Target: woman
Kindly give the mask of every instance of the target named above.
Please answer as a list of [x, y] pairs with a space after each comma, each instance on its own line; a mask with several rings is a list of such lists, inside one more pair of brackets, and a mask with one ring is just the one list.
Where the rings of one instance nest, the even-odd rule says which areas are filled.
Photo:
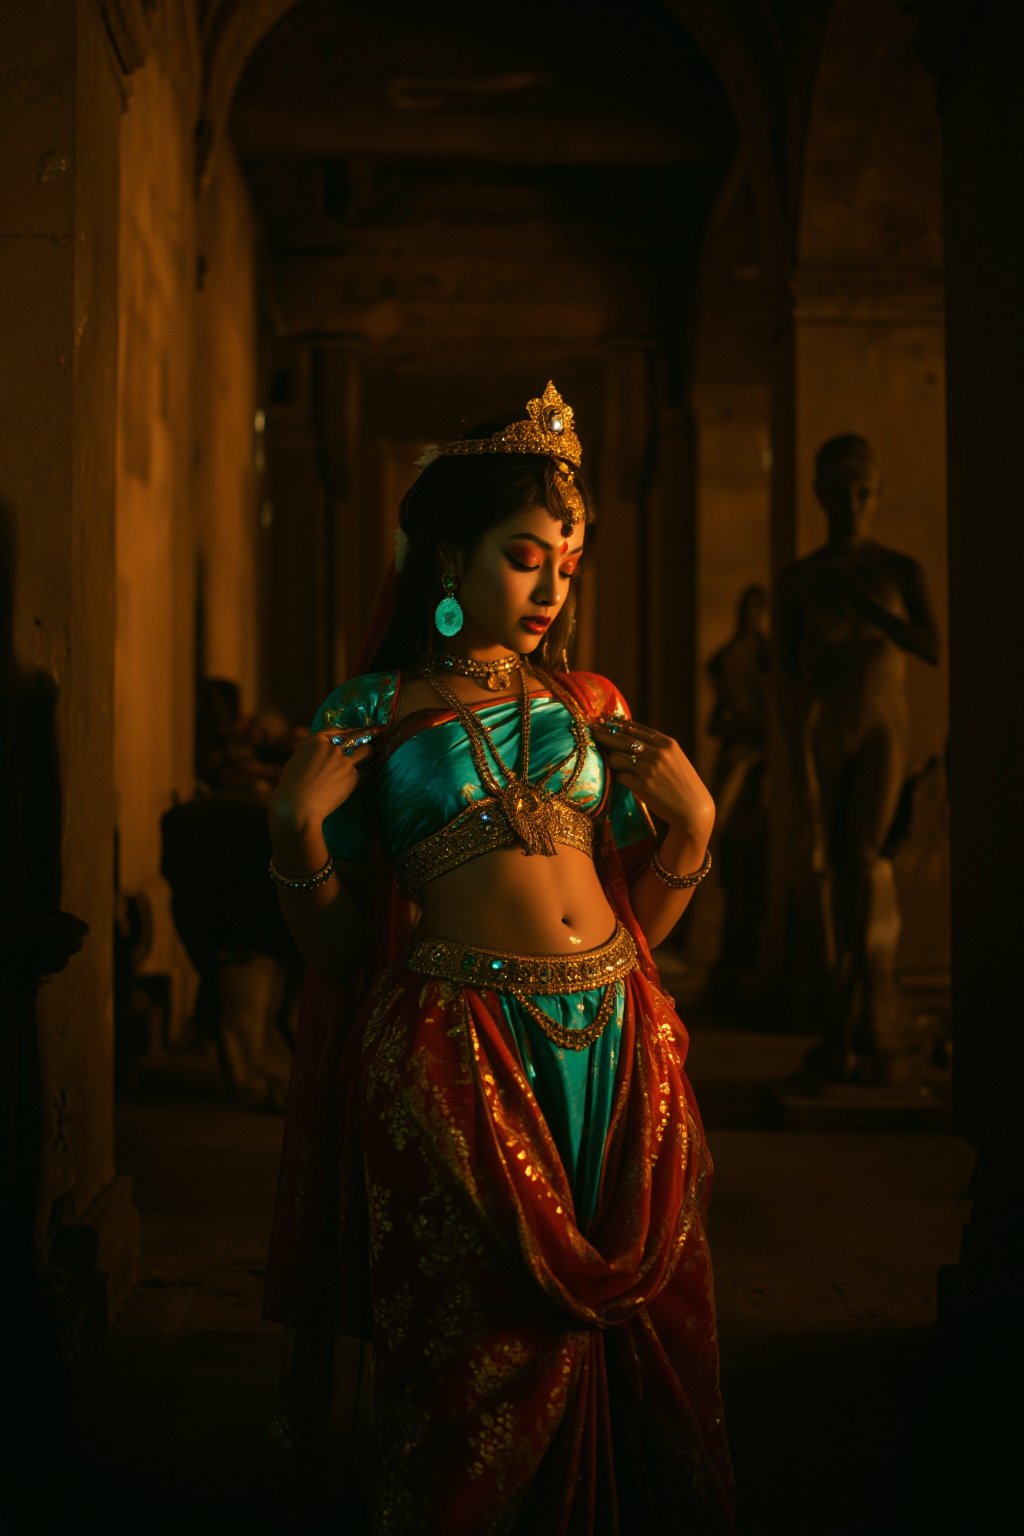
[[[368, 671], [331, 694], [272, 797], [273, 877], [311, 975], [295, 1061], [268, 1286], [268, 1313], [290, 1323], [297, 1338], [325, 1322], [374, 1340], [374, 1528], [386, 1533], [730, 1531], [730, 1478], [719, 1396], [711, 1276], [703, 1225], [711, 1167], [684, 1067], [686, 1034], [660, 984], [648, 950], [668, 935], [710, 865], [711, 798], [675, 741], [630, 720], [623, 699], [606, 679], [563, 670], [573, 611], [572, 591], [591, 518], [571, 411], [551, 385], [518, 417], [433, 449], [400, 510], [402, 552], [392, 615]], [[668, 825], [659, 849], [646, 806]], [[374, 980], [354, 1023], [355, 999]]]

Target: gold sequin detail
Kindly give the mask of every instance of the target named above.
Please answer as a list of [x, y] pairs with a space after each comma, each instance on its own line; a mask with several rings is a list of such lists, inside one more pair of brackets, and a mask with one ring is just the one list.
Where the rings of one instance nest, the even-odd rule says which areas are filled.
[[609, 985], [605, 989], [595, 1017], [589, 1025], [574, 1029], [557, 1023], [528, 997], [520, 997], [518, 1000], [529, 1016], [552, 1042], [563, 1049], [582, 1050], [587, 1048], [598, 1040], [610, 1021], [617, 998], [617, 986]]
[[385, 1186], [368, 1182], [367, 1194], [369, 1233], [369, 1250], [371, 1261], [375, 1261], [379, 1258], [385, 1235], [393, 1230], [389, 1214], [390, 1192]]
[[[415, 844], [396, 859], [395, 874], [398, 885], [405, 895], [414, 896], [423, 886], [484, 853], [515, 846], [518, 840], [499, 801], [491, 796], [473, 803], [446, 825]], [[590, 816], [567, 801], [550, 797], [550, 831], [555, 844], [577, 848], [592, 858], [594, 849], [594, 824]]]

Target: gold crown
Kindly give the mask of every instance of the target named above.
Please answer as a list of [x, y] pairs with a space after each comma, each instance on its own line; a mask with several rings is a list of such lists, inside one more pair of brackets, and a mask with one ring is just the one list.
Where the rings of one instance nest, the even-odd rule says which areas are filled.
[[581, 465], [582, 449], [574, 427], [574, 409], [563, 400], [550, 379], [542, 396], [528, 401], [526, 405], [527, 418], [512, 423], [487, 438], [460, 439], [428, 447], [416, 465], [422, 469], [439, 457], [502, 453], [545, 456], [555, 463], [570, 521], [574, 524], [584, 520], [586, 511], [582, 496], [574, 482], [574, 473]]

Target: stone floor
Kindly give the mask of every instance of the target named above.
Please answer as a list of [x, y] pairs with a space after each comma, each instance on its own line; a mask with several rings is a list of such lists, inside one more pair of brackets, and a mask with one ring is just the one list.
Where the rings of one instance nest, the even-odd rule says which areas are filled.
[[[927, 1520], [913, 1517], [930, 1382], [936, 1269], [956, 1257], [972, 1158], [967, 1144], [951, 1134], [800, 1133], [772, 1127], [763, 1085], [793, 1072], [808, 1043], [799, 1037], [745, 1033], [697, 1022], [693, 1028], [690, 1068], [704, 1105], [717, 1170], [711, 1233], [716, 1260], [724, 1383], [740, 1492], [741, 1532], [755, 1536], [929, 1536]], [[266, 1440], [278, 1369], [279, 1333], [259, 1318], [261, 1283], [281, 1127], [280, 1117], [241, 1111], [224, 1102], [214, 1062], [191, 1055], [147, 1072], [118, 1115], [118, 1168], [133, 1175], [144, 1228], [139, 1284], [108, 1337], [89, 1346], [77, 1372], [70, 1419], [73, 1465], [67, 1484], [50, 1498], [61, 1515], [26, 1512], [20, 1536], [67, 1536], [124, 1529], [149, 1533], [355, 1533], [359, 1527], [338, 1470], [320, 1492], [319, 1512], [292, 1520], [275, 1497]]]

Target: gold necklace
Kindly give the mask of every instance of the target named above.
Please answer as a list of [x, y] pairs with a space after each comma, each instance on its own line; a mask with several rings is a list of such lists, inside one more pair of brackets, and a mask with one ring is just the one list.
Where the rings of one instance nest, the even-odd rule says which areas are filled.
[[[565, 800], [578, 779], [583, 767], [587, 750], [586, 723], [577, 707], [569, 708], [574, 745], [570, 752], [550, 766], [536, 782], [530, 782], [529, 775], [530, 731], [531, 725], [530, 696], [526, 666], [521, 658], [516, 658], [522, 686], [520, 711], [521, 729], [521, 764], [518, 772], [512, 771], [502, 758], [490, 730], [428, 667], [423, 669], [423, 675], [459, 718], [467, 734], [470, 753], [482, 785], [488, 794], [500, 804], [512, 832], [527, 854], [553, 855], [556, 851], [553, 833], [553, 793], [544, 788], [548, 780], [572, 761], [574, 765], [557, 796]], [[499, 782], [487, 759], [488, 751], [505, 783]]]
[[468, 677], [493, 692], [509, 691], [514, 671], [519, 667], [520, 657], [513, 653], [495, 660], [486, 661], [432, 647], [428, 654], [428, 665], [433, 669]]

